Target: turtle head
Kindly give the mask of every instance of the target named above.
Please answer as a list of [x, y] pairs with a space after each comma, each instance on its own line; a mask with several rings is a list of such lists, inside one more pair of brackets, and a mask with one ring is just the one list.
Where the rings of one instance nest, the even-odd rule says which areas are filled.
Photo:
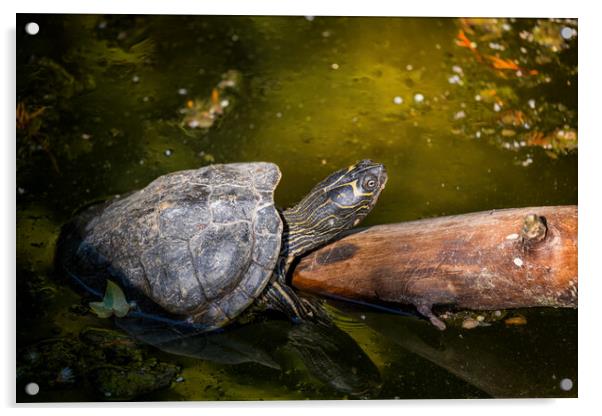
[[321, 232], [336, 233], [351, 228], [359, 223], [373, 208], [387, 180], [387, 175], [383, 165], [367, 160], [362, 161], [333, 173], [317, 185], [312, 192], [322, 193], [321, 198], [317, 198], [313, 207], [318, 212], [322, 212], [323, 218], [329, 218], [326, 222], [327, 227], [318, 227]]
[[316, 185], [307, 196], [294, 207], [283, 212], [288, 229], [287, 237], [288, 249], [288, 256], [296, 256], [313, 249], [334, 238], [342, 232], [355, 226], [372, 210], [387, 180], [386, 170], [383, 165], [369, 160], [363, 160], [355, 164], [335, 172]]

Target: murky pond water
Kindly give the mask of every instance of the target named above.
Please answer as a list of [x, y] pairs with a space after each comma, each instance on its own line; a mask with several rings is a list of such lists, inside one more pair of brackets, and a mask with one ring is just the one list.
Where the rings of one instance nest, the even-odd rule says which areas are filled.
[[[284, 174], [275, 198], [283, 208], [296, 202], [319, 180], [339, 168], [366, 157], [385, 164], [389, 177], [387, 186], [365, 226], [498, 208], [577, 203], [577, 23], [570, 20], [382, 18], [19, 15], [17, 41], [17, 393], [18, 401], [137, 400], [237, 400], [366, 398], [569, 397], [577, 396], [577, 312], [572, 310], [538, 309], [508, 312], [522, 325], [507, 325], [503, 320], [471, 330], [451, 328], [441, 334], [423, 320], [339, 304], [329, 305], [340, 334], [324, 334], [318, 329], [270, 320], [208, 339], [191, 337], [184, 347], [176, 339], [157, 349], [97, 328], [116, 329], [111, 321], [94, 317], [76, 293], [56, 279], [53, 267], [54, 246], [61, 226], [81, 206], [139, 188], [164, 173], [216, 163], [263, 160], [277, 163]], [[39, 23], [40, 31], [35, 37], [20, 31], [30, 20]], [[29, 397], [22, 388], [31, 381], [41, 386], [40, 394]], [[307, 339], [322, 347], [313, 351]], [[123, 381], [138, 386], [128, 391]]]

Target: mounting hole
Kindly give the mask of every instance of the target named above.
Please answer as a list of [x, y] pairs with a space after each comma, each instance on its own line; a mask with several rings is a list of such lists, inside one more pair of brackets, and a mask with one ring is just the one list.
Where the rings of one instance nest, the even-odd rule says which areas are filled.
[[32, 383], [28, 383], [25, 387], [25, 392], [29, 395], [33, 396], [38, 394], [40, 390], [40, 388], [38, 384], [34, 382], [30, 382]]
[[573, 387], [573, 382], [572, 380], [568, 378], [565, 378], [560, 381], [560, 388], [564, 391], [570, 391]]
[[30, 22], [25, 25], [25, 30], [27, 34], [31, 35], [35, 35], [39, 33], [40, 28], [38, 24], [34, 22]]

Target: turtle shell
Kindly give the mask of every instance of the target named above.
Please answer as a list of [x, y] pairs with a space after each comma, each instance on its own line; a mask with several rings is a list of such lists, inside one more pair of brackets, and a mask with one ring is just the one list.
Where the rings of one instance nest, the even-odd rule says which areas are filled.
[[171, 314], [185, 317], [189, 322], [198, 323], [206, 330], [218, 328], [232, 320], [248, 307], [263, 290], [272, 276], [280, 251], [283, 224], [274, 204], [273, 194], [281, 176], [278, 166], [270, 163], [239, 163], [207, 166], [199, 169], [176, 172], [159, 177], [143, 189], [123, 198], [115, 199], [85, 223], [75, 255], [81, 257], [94, 257], [96, 264], [102, 264], [128, 288], [142, 293]]

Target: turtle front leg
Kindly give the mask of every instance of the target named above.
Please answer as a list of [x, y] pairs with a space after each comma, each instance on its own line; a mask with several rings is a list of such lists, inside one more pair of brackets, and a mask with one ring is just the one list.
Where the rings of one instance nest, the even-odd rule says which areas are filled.
[[281, 256], [278, 260], [278, 262], [276, 267], [275, 274], [277, 280], [282, 286], [286, 286], [287, 282], [286, 280], [287, 274], [294, 260], [294, 257], [287, 257]]
[[258, 306], [267, 309], [275, 310], [283, 313], [295, 321], [301, 320], [322, 321], [328, 321], [327, 314], [318, 303], [298, 296], [291, 287], [281, 283], [279, 280], [273, 280], [268, 286], [261, 296], [257, 300]]
[[422, 303], [417, 305], [416, 306], [418, 312], [430, 320], [431, 323], [440, 330], [446, 330], [446, 324], [434, 314], [431, 309], [432, 305]]

